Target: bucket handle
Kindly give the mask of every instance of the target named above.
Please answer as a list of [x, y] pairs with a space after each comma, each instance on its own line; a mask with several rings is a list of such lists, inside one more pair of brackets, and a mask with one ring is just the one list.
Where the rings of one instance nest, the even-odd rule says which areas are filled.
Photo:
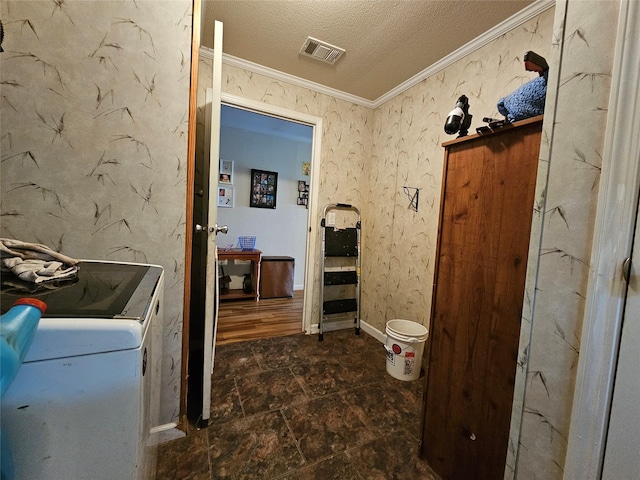
[[[384, 344], [383, 345], [383, 346], [388, 354], [392, 354], [396, 355], [396, 354], [388, 345]], [[402, 348], [400, 353], [401, 353], [409, 347], [405, 347], [403, 350]]]
[[394, 333], [391, 337], [405, 343], [418, 343], [426, 341], [427, 336], [419, 337], [406, 337], [400, 334]]

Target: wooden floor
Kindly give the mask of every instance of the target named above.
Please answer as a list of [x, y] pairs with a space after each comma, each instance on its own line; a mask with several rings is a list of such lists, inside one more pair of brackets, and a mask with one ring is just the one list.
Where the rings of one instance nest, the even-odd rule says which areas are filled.
[[268, 299], [262, 299], [258, 302], [251, 300], [237, 300], [220, 302], [216, 341], [218, 345], [250, 340], [302, 333], [303, 295], [303, 290], [293, 292], [295, 297]]

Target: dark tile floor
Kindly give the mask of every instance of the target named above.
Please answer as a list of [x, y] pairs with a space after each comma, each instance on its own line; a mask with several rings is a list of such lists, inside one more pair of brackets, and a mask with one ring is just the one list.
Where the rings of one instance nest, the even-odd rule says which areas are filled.
[[208, 428], [199, 430], [192, 429], [187, 436], [161, 445], [158, 457], [157, 479], [273, 479], [292, 480], [437, 479], [426, 464], [418, 458], [418, 450], [423, 386], [422, 378], [412, 382], [399, 381], [387, 374], [384, 345], [363, 332], [357, 337], [352, 329], [325, 333], [323, 342], [318, 342], [317, 336], [298, 335], [217, 346], [213, 379], [211, 415]]

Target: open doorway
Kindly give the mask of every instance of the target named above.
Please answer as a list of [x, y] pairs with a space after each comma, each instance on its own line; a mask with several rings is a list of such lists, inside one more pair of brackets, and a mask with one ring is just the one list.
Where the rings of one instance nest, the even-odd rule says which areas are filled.
[[[220, 260], [219, 273], [221, 280], [220, 308], [216, 339], [219, 344], [303, 332], [303, 302], [307, 251], [308, 217], [313, 139], [313, 126], [224, 103], [221, 110], [220, 171], [218, 186], [218, 223], [228, 226], [228, 235], [219, 237], [219, 248], [240, 248], [240, 237], [255, 237], [255, 248], [261, 251], [263, 261], [261, 281], [253, 285], [249, 283], [251, 265], [244, 261]], [[273, 184], [258, 186], [252, 177], [255, 172], [266, 172], [274, 180]], [[252, 287], [260, 291], [261, 301], [256, 303], [252, 295]], [[235, 292], [245, 292], [249, 298], [238, 299]], [[278, 279], [269, 274], [274, 268], [278, 270]], [[254, 189], [263, 189], [262, 195]]]
[[307, 201], [307, 223], [308, 231], [306, 237], [306, 255], [304, 272], [303, 331], [308, 334], [317, 332], [317, 318], [314, 322], [316, 310], [314, 310], [314, 302], [317, 303], [313, 292], [316, 273], [316, 261], [317, 253], [320, 247], [319, 242], [319, 226], [320, 208], [318, 204], [318, 198], [320, 178], [321, 152], [323, 125], [323, 118], [309, 114], [269, 104], [222, 92], [222, 101], [223, 105], [228, 105], [256, 113], [310, 126], [313, 132], [309, 181], [309, 193]]
[[[182, 383], [184, 387], [182, 391], [181, 416], [186, 413], [190, 420], [205, 424], [199, 416], [209, 409], [203, 379], [206, 364], [215, 366], [215, 355], [217, 306], [213, 319], [204, 316], [205, 293], [212, 289], [217, 297], [217, 287], [215, 280], [206, 276], [205, 267], [211, 259], [205, 243], [195, 235], [190, 246], [192, 255], [189, 298], [190, 314], [185, 321], [185, 330], [189, 332], [183, 352], [183, 363], [189, 367], [183, 371]], [[245, 110], [310, 126], [313, 132], [312, 138], [308, 204], [307, 214], [306, 257], [302, 263], [304, 267], [304, 291], [302, 313], [302, 328], [305, 333], [311, 333], [314, 307], [313, 284], [315, 276], [315, 259], [318, 248], [318, 191], [321, 151], [322, 118], [266, 104], [234, 95], [222, 93], [221, 103]], [[193, 180], [194, 206], [189, 214], [194, 216], [194, 226], [200, 218], [209, 218], [208, 211], [204, 211], [209, 202], [209, 194], [218, 195], [218, 170], [220, 158], [216, 158], [214, 167], [209, 158], [209, 141], [213, 136], [209, 129], [212, 101], [210, 96], [198, 95], [198, 127], [196, 135], [195, 168]], [[223, 246], [236, 243], [239, 235], [232, 233], [225, 239], [224, 235], [216, 236], [216, 243]], [[205, 358], [204, 347], [210, 343], [214, 346], [210, 359]], [[213, 338], [205, 338], [206, 325], [212, 321]], [[216, 218], [216, 231], [225, 231], [224, 225]], [[240, 193], [234, 186], [233, 197], [234, 204]], [[215, 172], [215, 178], [210, 178], [210, 170]], [[233, 168], [235, 174], [235, 162]]]

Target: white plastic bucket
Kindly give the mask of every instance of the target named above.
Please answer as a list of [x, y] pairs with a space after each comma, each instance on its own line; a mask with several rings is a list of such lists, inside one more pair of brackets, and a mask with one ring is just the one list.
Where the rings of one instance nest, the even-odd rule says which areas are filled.
[[387, 358], [386, 362], [387, 372], [393, 377], [399, 380], [408, 381], [416, 380], [420, 375], [424, 345], [428, 337], [428, 329], [422, 325], [412, 321], [400, 319], [395, 319], [387, 322], [386, 328], [387, 340], [385, 346], [387, 353]]

